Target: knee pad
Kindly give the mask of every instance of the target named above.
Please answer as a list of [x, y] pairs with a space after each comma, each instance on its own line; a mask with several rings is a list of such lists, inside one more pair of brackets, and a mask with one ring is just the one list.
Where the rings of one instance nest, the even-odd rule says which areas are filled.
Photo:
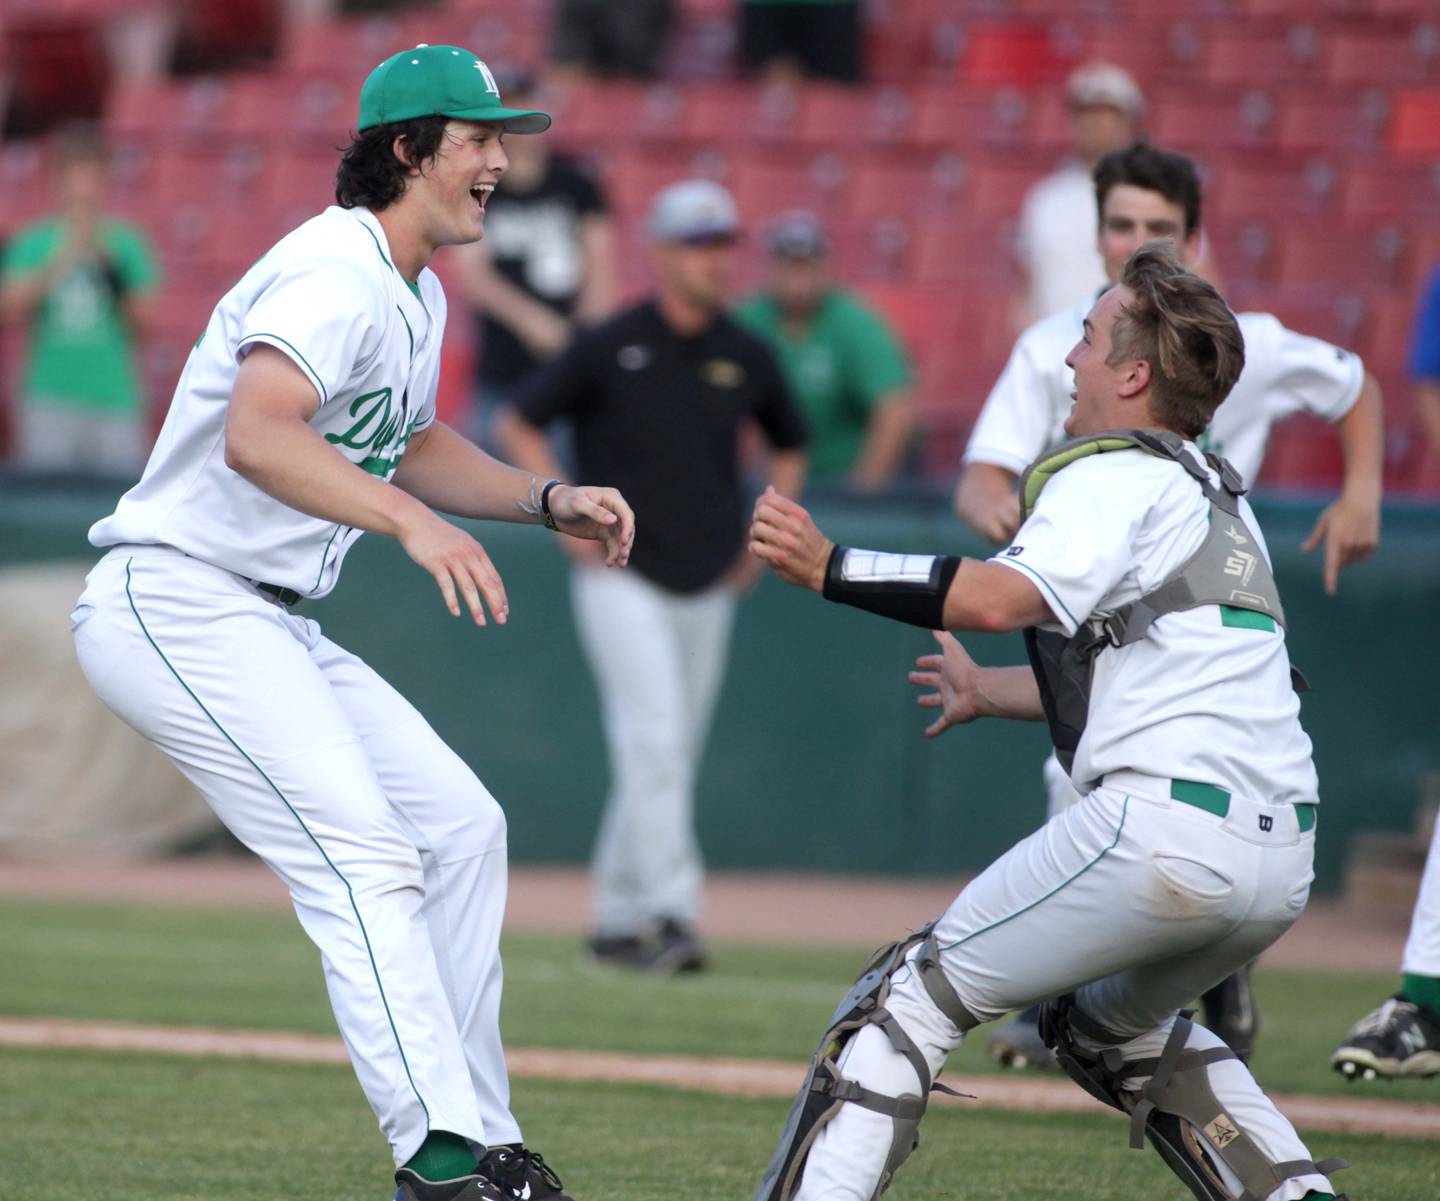
[[[755, 1201], [787, 1201], [795, 1192], [811, 1147], [826, 1123], [848, 1102], [890, 1117], [895, 1127], [892, 1144], [874, 1196], [884, 1192], [897, 1169], [918, 1145], [918, 1127], [932, 1090], [961, 1095], [933, 1081], [923, 1054], [885, 1006], [894, 972], [904, 965], [911, 948], [919, 947], [912, 964], [932, 1002], [963, 1032], [979, 1024], [956, 995], [939, 964], [932, 923], [907, 938], [878, 948], [833, 1013], [800, 1090], [793, 1102], [779, 1143], [755, 1196]], [[845, 1047], [866, 1025], [878, 1026], [897, 1053], [908, 1059], [921, 1085], [918, 1095], [885, 1096], [843, 1077], [837, 1063]]]
[[[1314, 1174], [1326, 1175], [1349, 1165], [1343, 1159], [1281, 1161], [1274, 1161], [1225, 1110], [1209, 1080], [1210, 1067], [1223, 1060], [1239, 1058], [1228, 1047], [1188, 1050], [1192, 1011], [1181, 1011], [1159, 1057], [1126, 1061], [1114, 1045], [1096, 1054], [1077, 1047], [1074, 1036], [1077, 1031], [1093, 1041], [1119, 1043], [1126, 1040], [1099, 1026], [1075, 1007], [1073, 994], [1067, 994], [1042, 1006], [1040, 1028], [1042, 1038], [1056, 1053], [1061, 1068], [1095, 1098], [1131, 1116], [1130, 1146], [1138, 1150], [1148, 1140], [1164, 1161], [1199, 1201], [1264, 1201], [1284, 1180]], [[1124, 1079], [1149, 1075], [1149, 1081], [1137, 1092], [1120, 1087]]]

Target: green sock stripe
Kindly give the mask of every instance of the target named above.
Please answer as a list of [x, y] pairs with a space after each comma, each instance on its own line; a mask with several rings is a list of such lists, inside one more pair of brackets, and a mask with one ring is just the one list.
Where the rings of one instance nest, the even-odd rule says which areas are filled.
[[461, 1136], [448, 1131], [430, 1131], [417, 1153], [403, 1165], [428, 1181], [450, 1180], [472, 1174], [476, 1167], [476, 1157], [467, 1140]]
[[1428, 1011], [1433, 1018], [1440, 1022], [1440, 978], [1422, 975], [1405, 973], [1402, 978], [1401, 997]]
[[428, 1130], [430, 1119], [428, 1108], [415, 1084], [385, 993], [366, 928], [359, 911], [350, 883], [330, 858], [314, 835], [283, 793], [250, 755], [243, 750], [179, 674], [150, 634], [136, 606], [131, 589], [131, 560], [126, 561], [126, 592], [129, 605], [147, 641], [183, 689], [237, 753], [256, 771], [291, 814], [320, 854], [326, 864], [344, 886], [364, 941], [378, 992], [410, 1086], [425, 1115]]

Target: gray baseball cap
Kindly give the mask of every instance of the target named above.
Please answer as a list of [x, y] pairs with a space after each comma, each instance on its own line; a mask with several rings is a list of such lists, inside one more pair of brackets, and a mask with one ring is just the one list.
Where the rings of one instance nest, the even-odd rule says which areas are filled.
[[781, 215], [770, 228], [766, 241], [767, 248], [772, 257], [802, 260], [823, 258], [829, 253], [829, 241], [820, 220], [812, 213], [802, 210], [792, 210]]
[[1067, 99], [1071, 106], [1078, 108], [1099, 107], [1115, 108], [1137, 120], [1143, 118], [1146, 108], [1144, 97], [1133, 76], [1123, 68], [1113, 64], [1101, 62], [1092, 62], [1081, 66], [1071, 73], [1066, 84]]
[[669, 186], [655, 196], [646, 226], [651, 239], [657, 243], [674, 244], [694, 243], [733, 238], [739, 233], [738, 211], [731, 194], [722, 186], [710, 180], [686, 180]]

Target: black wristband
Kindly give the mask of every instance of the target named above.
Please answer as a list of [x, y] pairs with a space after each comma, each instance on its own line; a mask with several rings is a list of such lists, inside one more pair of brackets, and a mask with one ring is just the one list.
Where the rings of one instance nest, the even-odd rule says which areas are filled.
[[960, 564], [960, 558], [858, 551], [836, 545], [828, 561], [822, 593], [825, 599], [863, 609], [891, 619], [933, 630], [944, 629], [944, 601]]
[[542, 489], [540, 499], [540, 507], [544, 526], [553, 531], [558, 531], [558, 527], [551, 512], [549, 504], [549, 497], [552, 490], [563, 482], [558, 479], [551, 479]]

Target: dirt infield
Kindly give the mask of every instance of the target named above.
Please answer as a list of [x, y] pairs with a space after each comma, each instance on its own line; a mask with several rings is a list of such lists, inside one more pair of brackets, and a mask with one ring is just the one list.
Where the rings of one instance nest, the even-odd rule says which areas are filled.
[[[963, 879], [880, 879], [796, 874], [713, 873], [707, 878], [702, 933], [713, 940], [874, 946], [922, 924], [944, 910], [963, 883]], [[52, 861], [0, 861], [0, 895], [169, 903], [191, 906], [289, 906], [285, 890], [276, 877], [255, 859], [242, 856], [213, 856], [150, 861], [91, 859]], [[1331, 900], [1314, 901], [1293, 929], [1266, 954], [1266, 961], [1278, 967], [1398, 971], [1409, 914], [1402, 912], [1357, 912]], [[590, 911], [586, 872], [574, 867], [513, 866], [506, 927], [519, 932], [581, 934]]]
[[[0, 1019], [0, 1045], [118, 1051], [290, 1062], [348, 1064], [347, 1054], [338, 1037], [239, 1030], [160, 1027], [38, 1019]], [[805, 1071], [801, 1063], [770, 1060], [749, 1060], [512, 1048], [506, 1054], [512, 1076], [547, 1080], [645, 1084], [729, 1095], [782, 1098], [792, 1096]], [[1275, 1095], [1273, 1099], [1297, 1126], [1317, 1131], [1372, 1134], [1431, 1139], [1440, 1137], [1440, 1107], [1384, 1100]], [[960, 1100], [936, 1093], [934, 1102], [1008, 1110], [1060, 1112], [1098, 1112], [1105, 1108], [1067, 1080], [1017, 1076], [946, 1076], [946, 1084], [969, 1096]]]

